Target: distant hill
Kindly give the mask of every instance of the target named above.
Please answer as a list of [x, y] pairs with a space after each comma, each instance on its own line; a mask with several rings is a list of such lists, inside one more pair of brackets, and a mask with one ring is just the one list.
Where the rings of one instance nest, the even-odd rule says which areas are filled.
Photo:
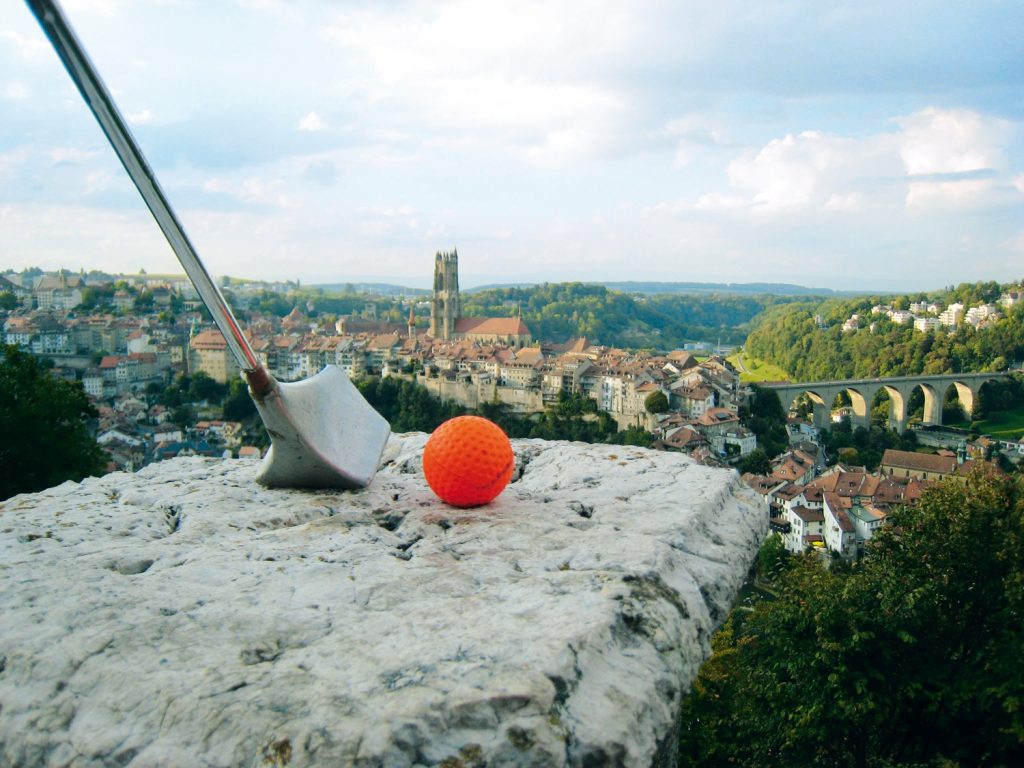
[[308, 287], [318, 288], [328, 292], [343, 292], [351, 290], [357, 293], [364, 293], [381, 296], [417, 296], [431, 294], [430, 289], [414, 288], [385, 283], [345, 282], [347, 283], [334, 283], [316, 284]]
[[[639, 281], [563, 281], [567, 283], [580, 283], [599, 286], [625, 293], [647, 295], [678, 294], [708, 294], [763, 295], [794, 297], [804, 296], [827, 297], [882, 295], [886, 291], [838, 291], [827, 288], [816, 288], [784, 283], [718, 283]], [[315, 284], [308, 287], [323, 289], [327, 292], [342, 292], [351, 289], [358, 293], [365, 293], [383, 296], [418, 296], [430, 294], [430, 289], [408, 287], [385, 283], [349, 282]], [[462, 293], [471, 294], [498, 289], [528, 289], [547, 284], [562, 284], [545, 282], [516, 282], [488, 284], [461, 288]]]
[[[603, 286], [611, 290], [627, 293], [649, 295], [674, 294], [710, 294], [763, 295], [786, 296], [819, 296], [826, 297], [863, 295], [867, 293], [878, 294], [878, 291], [837, 291], [826, 288], [813, 288], [792, 284], [770, 283], [708, 283], [686, 282], [632, 281], [580, 281], [586, 284]], [[484, 285], [462, 290], [465, 294], [495, 289], [522, 288], [531, 288], [542, 283], [504, 283]]]
[[824, 288], [811, 288], [792, 284], [770, 283], [717, 283], [639, 281], [601, 282], [600, 284], [612, 290], [649, 295], [681, 293], [708, 293], [753, 294], [783, 296], [825, 296], [838, 295], [835, 290]]
[[[789, 372], [798, 381], [882, 377], [970, 371], [1001, 371], [1024, 359], [1024, 304], [999, 308], [1000, 317], [976, 327], [964, 321], [954, 328], [923, 332], [908, 324], [899, 324], [884, 313], [874, 314], [872, 308], [879, 297], [865, 296], [857, 298], [834, 298], [803, 300], [768, 307], [752, 324], [745, 348], [752, 356]], [[1003, 293], [1021, 291], [1020, 283], [1001, 285], [994, 281], [961, 284], [955, 288], [929, 294], [906, 294], [885, 298], [885, 302], [897, 309], [908, 310], [912, 303], [928, 300], [945, 307], [957, 302], [968, 308], [996, 304]], [[859, 328], [844, 330], [844, 323], [856, 314], [863, 318]]]
[[463, 291], [462, 311], [465, 316], [520, 316], [537, 339], [560, 342], [583, 335], [593, 343], [619, 347], [670, 350], [692, 342], [719, 342], [730, 345], [743, 343], [755, 320], [767, 307], [782, 303], [807, 300], [800, 297], [746, 294], [661, 292], [648, 295], [611, 289], [600, 283], [556, 283]]

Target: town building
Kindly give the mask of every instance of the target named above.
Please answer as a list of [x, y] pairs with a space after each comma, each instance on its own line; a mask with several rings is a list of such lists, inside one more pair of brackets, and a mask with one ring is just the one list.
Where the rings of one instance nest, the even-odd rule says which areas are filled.
[[207, 329], [193, 336], [190, 343], [190, 372], [202, 371], [218, 382], [224, 384], [240, 375], [240, 369], [221, 332], [215, 329]]
[[882, 472], [895, 477], [912, 478], [938, 481], [958, 473], [958, 462], [956, 457], [897, 450], [893, 449], [886, 449], [883, 455], [880, 467]]
[[458, 274], [458, 253], [454, 250], [450, 252], [438, 252], [435, 256], [433, 290], [429, 334], [432, 338], [447, 342], [464, 339], [485, 344], [504, 344], [512, 348], [528, 346], [532, 340], [532, 335], [521, 318], [475, 318], [462, 316]]

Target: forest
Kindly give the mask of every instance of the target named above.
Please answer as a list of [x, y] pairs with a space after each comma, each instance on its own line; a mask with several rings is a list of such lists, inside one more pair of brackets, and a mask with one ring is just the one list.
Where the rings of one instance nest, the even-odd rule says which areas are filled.
[[[613, 290], [600, 285], [575, 282], [517, 287], [492, 288], [460, 293], [463, 317], [511, 317], [520, 315], [537, 340], [559, 343], [580, 337], [605, 346], [669, 351], [692, 341], [742, 345], [757, 318], [766, 308], [806, 299], [806, 297], [729, 293], [666, 293], [650, 295]], [[403, 323], [409, 315], [408, 300], [398, 297], [356, 292], [352, 290], [328, 291], [318, 288], [297, 288], [286, 295], [267, 290], [243, 300], [235, 296], [230, 287], [224, 287], [226, 300], [244, 321], [256, 312], [284, 317], [295, 308], [310, 317], [360, 315], [371, 305], [377, 319]], [[414, 311], [421, 328], [425, 328], [429, 317], [426, 297], [417, 297]]]
[[867, 557], [851, 566], [838, 563], [825, 569], [815, 554], [788, 556], [778, 537], [769, 540], [757, 558], [758, 578], [772, 596], [751, 606], [739, 605], [713, 640], [713, 655], [701, 669], [683, 708], [680, 766], [908, 768], [1024, 765], [1024, 666], [1019, 662], [1024, 649], [1020, 618], [1024, 605], [1024, 480], [1020, 475], [1003, 476], [977, 471], [965, 484], [950, 482], [928, 490], [917, 506], [894, 509], [891, 522], [870, 541]]
[[665, 350], [682, 347], [686, 342], [705, 341], [734, 345], [743, 343], [754, 319], [768, 307], [796, 301], [796, 297], [726, 294], [627, 294], [598, 285], [579, 283], [544, 284], [538, 286], [497, 288], [462, 295], [462, 312], [464, 316], [512, 316], [519, 312], [535, 338], [557, 342], [583, 336], [596, 343], [608, 346]]
[[[919, 300], [939, 301], [946, 304], [961, 300], [968, 307], [997, 300], [1002, 289], [997, 283], [965, 284], [930, 296], [870, 297], [797, 302], [768, 307], [748, 337], [745, 348], [748, 353], [787, 371], [794, 380], [802, 381], [1004, 370], [1024, 360], [1024, 306], [1019, 305], [1005, 311], [1002, 318], [979, 329], [961, 321], [953, 333], [945, 330], [921, 332], [908, 325], [895, 324], [883, 314], [871, 315], [871, 307], [880, 303], [899, 309]], [[844, 332], [841, 324], [855, 312], [865, 319], [858, 330]]]

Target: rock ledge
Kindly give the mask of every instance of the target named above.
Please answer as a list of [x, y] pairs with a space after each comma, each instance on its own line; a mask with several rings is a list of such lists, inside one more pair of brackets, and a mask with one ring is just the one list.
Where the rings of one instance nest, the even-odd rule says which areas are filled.
[[760, 501], [733, 472], [707, 469], [679, 455], [615, 446], [516, 440], [517, 478], [493, 504], [476, 510], [456, 510], [439, 503], [425, 485], [419, 463], [426, 435], [392, 436], [380, 473], [369, 488], [359, 493], [268, 490], [254, 484], [255, 462], [179, 459], [8, 500], [0, 511], [0, 764], [27, 766], [229, 766], [252, 765], [464, 766], [651, 765], [672, 757], [679, 703], [709, 649], [709, 634], [725, 616], [765, 533], [767, 517]]

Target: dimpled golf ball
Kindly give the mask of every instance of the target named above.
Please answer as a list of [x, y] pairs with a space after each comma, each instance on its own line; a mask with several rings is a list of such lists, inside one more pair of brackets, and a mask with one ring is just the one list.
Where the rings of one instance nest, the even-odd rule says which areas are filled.
[[503, 490], [510, 480], [514, 466], [514, 457], [509, 439], [498, 425], [484, 418], [475, 416], [461, 416], [446, 421], [433, 432], [424, 448], [423, 469], [428, 484], [440, 499], [455, 507], [473, 507], [489, 503]]

